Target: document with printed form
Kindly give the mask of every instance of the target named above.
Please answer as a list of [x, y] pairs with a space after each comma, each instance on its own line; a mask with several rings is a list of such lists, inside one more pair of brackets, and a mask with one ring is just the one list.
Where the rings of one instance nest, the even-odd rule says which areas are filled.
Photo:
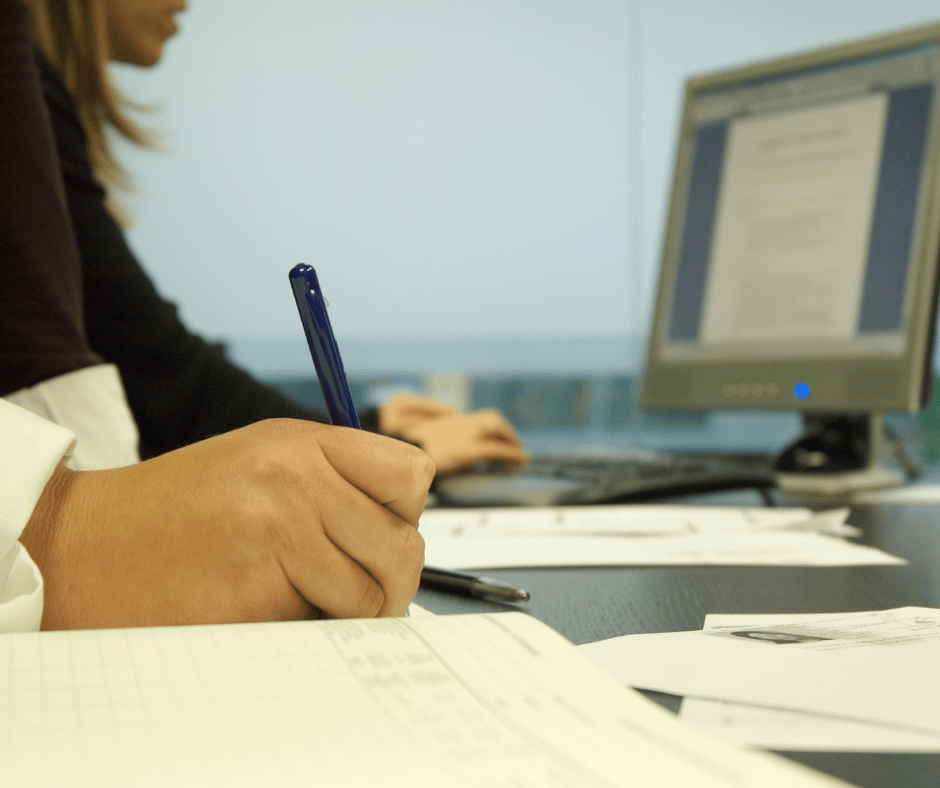
[[313, 785], [320, 787], [465, 788], [688, 787], [820, 788], [844, 784], [772, 755], [741, 750], [696, 730], [609, 676], [552, 629], [522, 613], [11, 634], [0, 635], [0, 670], [5, 686], [0, 702], [0, 768], [5, 786], [109, 786], [262, 788], [266, 786]]
[[[811, 712], [780, 711], [775, 709], [726, 701], [714, 701], [698, 698], [687, 698], [682, 701], [680, 716], [691, 723], [724, 738], [764, 749], [799, 751], [940, 752], [940, 734], [931, 735], [877, 722], [844, 720]], [[704, 630], [763, 631], [763, 627], [820, 623], [832, 619], [831, 614], [779, 614], [775, 615], [707, 615], [704, 624]], [[846, 620], [856, 617], [867, 620], [869, 613], [845, 615]]]
[[[812, 749], [937, 752], [940, 744], [940, 610], [909, 607], [892, 610], [845, 614], [713, 616], [702, 631], [626, 636], [583, 645], [578, 648], [629, 686], [685, 696], [683, 716], [697, 720], [738, 740], [778, 749]], [[721, 703], [725, 720], [716, 723], [717, 707]], [[810, 742], [815, 735], [821, 739], [815, 747]]]

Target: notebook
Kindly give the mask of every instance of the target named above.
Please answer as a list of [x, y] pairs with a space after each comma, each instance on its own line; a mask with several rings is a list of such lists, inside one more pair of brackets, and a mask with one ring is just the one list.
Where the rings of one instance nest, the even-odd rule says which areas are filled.
[[0, 635], [0, 768], [5, 785], [43, 786], [226, 786], [353, 786], [571, 788], [578, 786], [831, 786], [841, 784], [776, 756], [741, 751], [686, 726], [670, 713], [617, 682], [552, 629], [521, 612], [383, 619], [152, 628]]

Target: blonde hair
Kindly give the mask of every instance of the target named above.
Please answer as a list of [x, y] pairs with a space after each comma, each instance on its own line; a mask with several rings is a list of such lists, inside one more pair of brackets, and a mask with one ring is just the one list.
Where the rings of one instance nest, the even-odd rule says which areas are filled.
[[87, 138], [89, 160], [101, 183], [127, 188], [130, 180], [109, 147], [106, 130], [109, 125], [132, 143], [144, 146], [152, 145], [151, 133], [130, 119], [125, 110], [143, 108], [121, 95], [111, 81], [108, 70], [109, 52], [105, 13], [100, 0], [27, 0], [31, 14], [31, 30], [34, 42], [59, 72], [76, 105], [81, 123]]

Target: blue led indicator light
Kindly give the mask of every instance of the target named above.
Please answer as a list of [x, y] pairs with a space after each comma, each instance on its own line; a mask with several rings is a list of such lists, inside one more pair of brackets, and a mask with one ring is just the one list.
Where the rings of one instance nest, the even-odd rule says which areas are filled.
[[797, 398], [801, 399], [805, 399], [809, 396], [810, 392], [810, 388], [808, 384], [804, 382], [799, 382], [794, 387], [794, 394]]

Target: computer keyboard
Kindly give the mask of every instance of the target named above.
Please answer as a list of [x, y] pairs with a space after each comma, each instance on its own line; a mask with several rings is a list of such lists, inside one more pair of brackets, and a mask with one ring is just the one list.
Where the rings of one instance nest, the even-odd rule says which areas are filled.
[[612, 456], [568, 455], [536, 455], [528, 465], [514, 466], [486, 463], [469, 471], [442, 477], [435, 481], [433, 490], [440, 504], [454, 506], [555, 505], [646, 501], [682, 495], [738, 489], [753, 488], [765, 493], [775, 485], [775, 476], [769, 461], [696, 454], [674, 454], [642, 451], [635, 454]]

